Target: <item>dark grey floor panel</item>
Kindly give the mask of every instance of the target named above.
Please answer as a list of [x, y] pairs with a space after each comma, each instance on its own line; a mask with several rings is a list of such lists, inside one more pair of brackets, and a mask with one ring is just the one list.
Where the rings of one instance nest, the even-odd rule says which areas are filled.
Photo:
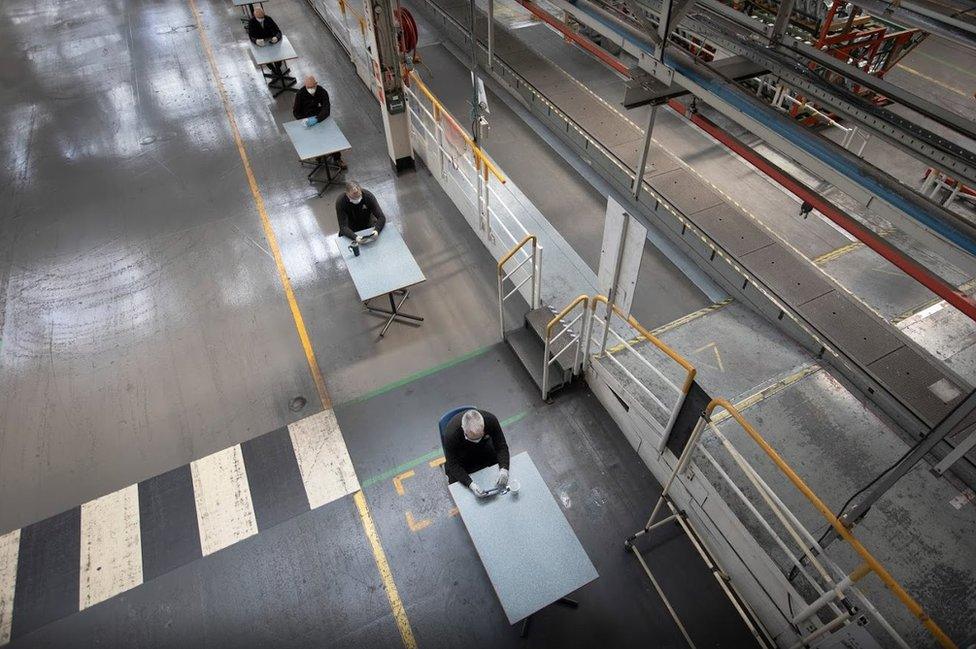
[[695, 222], [705, 233], [719, 244], [730, 254], [737, 257], [747, 254], [774, 243], [774, 239], [761, 227], [740, 211], [724, 203], [695, 214]]
[[[648, 178], [681, 168], [680, 163], [652, 142], [648, 152], [644, 177]], [[642, 135], [638, 133], [635, 138], [627, 142], [609, 148], [610, 152], [615, 156], [626, 166], [632, 170], [636, 168], [643, 147], [644, 139]]]
[[309, 503], [289, 433], [287, 428], [281, 428], [243, 443], [241, 447], [255, 515], [259, 530], [264, 530], [309, 510]]
[[140, 530], [142, 546], [143, 580], [148, 581], [202, 556], [190, 465], [188, 464], [139, 483]]
[[655, 176], [651, 182], [651, 187], [669, 201], [684, 215], [689, 216], [701, 211], [718, 205], [723, 202], [721, 197], [690, 172], [684, 169], [677, 169], [673, 171]]
[[[869, 365], [869, 369], [879, 380], [919, 413], [919, 416], [932, 427], [948, 414], [966, 396], [958, 386], [946, 379], [944, 374], [933, 362], [910, 347], [902, 347]], [[939, 397], [939, 393], [956, 396], [946, 401]]]
[[164, 649], [211, 648], [218, 649], [354, 647], [385, 649], [400, 646], [399, 637], [373, 557], [351, 498], [347, 497], [305, 514], [226, 549], [178, 569], [102, 603], [54, 623], [11, 644], [11, 649], [88, 648]]
[[853, 358], [866, 365], [871, 363], [903, 346], [905, 342], [888, 331], [877, 326], [876, 318], [869, 314], [850, 297], [838, 291], [832, 291], [797, 307], [800, 314], [821, 331], [830, 332], [831, 340]]
[[12, 638], [17, 639], [53, 621], [77, 611], [79, 606], [80, 544], [80, 506], [68, 511], [28, 526], [21, 530], [11, 630]]
[[781, 245], [777, 243], [742, 256], [740, 260], [746, 268], [790, 304], [797, 307], [835, 289], [818, 272], [814, 271], [806, 260], [800, 259]]

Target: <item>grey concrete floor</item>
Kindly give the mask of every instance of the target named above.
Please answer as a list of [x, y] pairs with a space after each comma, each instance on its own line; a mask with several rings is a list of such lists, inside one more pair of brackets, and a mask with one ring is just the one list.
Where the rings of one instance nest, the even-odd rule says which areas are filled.
[[[80, 9], [53, 1], [42, 3], [10, 2], [1, 35], [19, 54], [5, 63], [0, 102], [4, 129], [3, 212], [0, 222], [0, 323], [0, 531], [12, 529], [288, 423], [317, 409], [315, 391], [224, 113], [187, 3], [92, 4]], [[354, 143], [348, 174], [374, 189], [430, 280], [411, 295], [412, 308], [428, 317], [424, 327], [395, 326], [386, 340], [376, 343], [379, 320], [364, 313], [330, 236], [336, 231], [332, 192], [318, 199], [279, 124], [290, 116], [290, 93], [274, 101], [250, 59], [236, 10], [221, 2], [200, 4], [221, 73], [329, 389], [339, 402], [496, 340], [495, 324], [481, 315], [482, 304], [494, 300], [491, 259], [452, 206], [422, 171], [395, 178], [387, 160], [380, 116], [350, 65], [334, 65], [344, 54], [303, 3], [282, 3], [274, 14], [302, 57], [292, 66], [298, 74], [313, 72], [332, 92], [335, 118]], [[289, 402], [298, 395], [309, 400], [305, 412], [291, 412]]]

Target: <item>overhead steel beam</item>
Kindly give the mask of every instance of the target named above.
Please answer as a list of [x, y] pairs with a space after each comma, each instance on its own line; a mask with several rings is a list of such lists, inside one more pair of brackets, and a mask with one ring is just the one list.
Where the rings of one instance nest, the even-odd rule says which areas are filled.
[[950, 40], [959, 45], [976, 50], [976, 25], [952, 15], [948, 15], [910, 0], [901, 0], [893, 2], [882, 0], [855, 0], [855, 4], [874, 16], [905, 25], [915, 27]]
[[[976, 228], [901, 183], [886, 173], [869, 165], [835, 143], [814, 133], [746, 92], [731, 81], [718, 77], [702, 62], [674, 48], [667, 48], [664, 62], [675, 71], [674, 81], [771, 145], [853, 198], [860, 204], [889, 219], [894, 225], [925, 245], [936, 250], [950, 263], [963, 268], [969, 267], [976, 252]], [[649, 72], [660, 63], [654, 55], [656, 49], [648, 37], [587, 0], [550, 0], [571, 13], [580, 21], [616, 42], [638, 60], [638, 65]]]

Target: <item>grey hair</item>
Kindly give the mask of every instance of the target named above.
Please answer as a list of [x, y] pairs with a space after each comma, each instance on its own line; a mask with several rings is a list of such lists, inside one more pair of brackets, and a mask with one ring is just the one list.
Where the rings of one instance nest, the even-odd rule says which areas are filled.
[[348, 194], [356, 190], [360, 190], [361, 192], [361, 187], [359, 183], [355, 181], [350, 181], [345, 182], [345, 192]]
[[463, 432], [468, 435], [476, 433], [483, 434], [484, 430], [484, 419], [481, 413], [477, 410], [472, 409], [464, 412], [461, 423]]

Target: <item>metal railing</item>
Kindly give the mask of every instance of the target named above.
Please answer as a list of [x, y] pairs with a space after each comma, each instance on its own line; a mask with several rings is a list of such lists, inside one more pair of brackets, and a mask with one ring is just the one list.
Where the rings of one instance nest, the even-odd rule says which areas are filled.
[[[542, 394], [543, 401], [548, 399], [550, 366], [555, 363], [559, 363], [560, 357], [571, 348], [575, 348], [571, 370], [574, 376], [578, 374], [582, 365], [582, 342], [587, 325], [588, 301], [588, 295], [580, 295], [549, 321], [546, 327], [544, 344], [543, 365]], [[557, 353], [551, 354], [551, 344], [568, 333], [568, 341]], [[582, 307], [577, 315], [567, 323], [564, 319], [577, 307]], [[553, 330], [558, 325], [562, 326], [554, 336]], [[572, 328], [579, 323], [579, 333]]]
[[[609, 307], [607, 296], [597, 295], [590, 300], [590, 321], [587, 334], [584, 358], [591, 359], [591, 347], [599, 329], [598, 351], [594, 353], [595, 357], [607, 359], [617, 367], [666, 418], [662, 421], [655, 416], [654, 421], [659, 427], [661, 438], [659, 450], [663, 449], [670, 431], [696, 376], [696, 369], [692, 364], [642, 326], [633, 316], [625, 314], [615, 304], [606, 310], [602, 318], [596, 315], [597, 304], [601, 303]], [[655, 379], [655, 385], [662, 386], [669, 396], [660, 396], [633, 373], [647, 368]], [[638, 334], [634, 336], [623, 337], [614, 327], [614, 315], [626, 330]], [[628, 367], [626, 362], [617, 357], [626, 351], [631, 353], [626, 357], [636, 361], [637, 367]], [[612, 338], [618, 342], [612, 349], [607, 350], [607, 343]], [[634, 346], [644, 341], [648, 343], [639, 350]]]
[[[504, 255], [497, 263], [498, 313], [499, 317], [500, 335], [504, 339], [506, 331], [504, 302], [521, 289], [526, 283], [531, 282], [531, 290], [530, 309], [539, 308], [540, 299], [539, 292], [541, 284], [541, 248], [535, 235], [526, 235], [521, 241]], [[520, 253], [524, 255], [521, 261], [509, 271], [505, 271], [505, 265]], [[515, 286], [505, 294], [505, 282], [511, 280]], [[531, 252], [525, 251], [525, 246], [531, 242]], [[521, 272], [524, 277], [519, 281], [517, 275]]]

